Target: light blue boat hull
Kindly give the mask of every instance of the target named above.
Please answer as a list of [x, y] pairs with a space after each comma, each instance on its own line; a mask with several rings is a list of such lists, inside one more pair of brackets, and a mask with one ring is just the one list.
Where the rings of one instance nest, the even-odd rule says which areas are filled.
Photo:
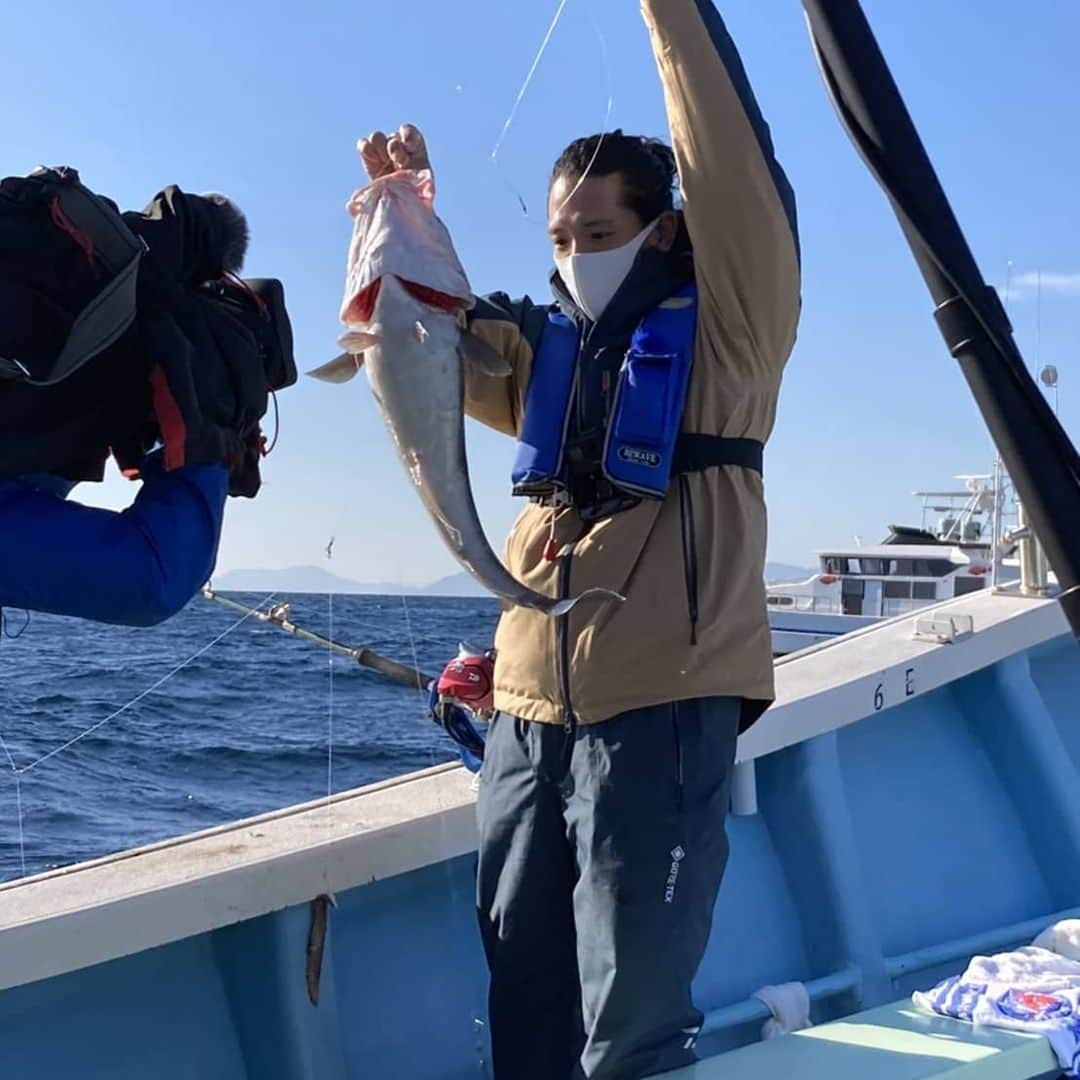
[[[730, 818], [731, 857], [695, 996], [708, 1015], [700, 1049], [707, 1055], [759, 1039], [764, 1009], [750, 994], [764, 984], [798, 980], [809, 984], [816, 1023], [897, 999], [962, 968], [970, 954], [1027, 943], [1043, 926], [1080, 906], [1080, 652], [1071, 637], [1057, 635], [896, 706], [760, 756], [756, 763], [757, 813]], [[338, 892], [330, 913], [316, 1006], [310, 1001], [308, 943], [314, 907], [306, 902], [0, 992], [0, 1059], [4, 1076], [93, 1080], [354, 1080], [358, 1078], [474, 1078], [487, 1075], [486, 975], [473, 915], [473, 854], [468, 853]], [[9, 923], [0, 927], [0, 961], [6, 936], [18, 933]], [[291, 873], [284, 862], [267, 870], [270, 876]], [[48, 943], [48, 926], [31, 928]]]

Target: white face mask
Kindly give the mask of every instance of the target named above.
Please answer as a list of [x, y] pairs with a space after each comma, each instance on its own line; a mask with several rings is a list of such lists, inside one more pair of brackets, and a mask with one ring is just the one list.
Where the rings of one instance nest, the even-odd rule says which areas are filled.
[[617, 248], [605, 251], [581, 253], [555, 258], [556, 267], [571, 296], [583, 312], [594, 322], [598, 320], [627, 276], [645, 240], [656, 225], [655, 221], [649, 224], [629, 242]]

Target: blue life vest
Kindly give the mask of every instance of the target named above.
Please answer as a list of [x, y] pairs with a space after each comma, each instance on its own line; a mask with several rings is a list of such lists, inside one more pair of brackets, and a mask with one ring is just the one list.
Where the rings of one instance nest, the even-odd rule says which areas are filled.
[[[673, 475], [718, 465], [740, 465], [761, 471], [763, 447], [760, 441], [681, 432], [684, 409], [690, 379], [697, 322], [697, 289], [689, 283], [647, 314], [634, 331], [618, 372], [614, 398], [588, 467], [623, 498], [622, 510], [642, 498], [660, 499], [666, 495]], [[572, 469], [567, 454], [579, 379], [580, 335], [573, 322], [556, 309], [550, 312], [535, 356], [512, 475], [514, 493], [544, 499], [572, 492]]]

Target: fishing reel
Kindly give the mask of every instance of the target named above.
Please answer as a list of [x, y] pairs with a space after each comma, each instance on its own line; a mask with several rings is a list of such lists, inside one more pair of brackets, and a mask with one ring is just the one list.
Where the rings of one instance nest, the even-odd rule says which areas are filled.
[[438, 679], [430, 685], [429, 708], [434, 720], [458, 746], [463, 763], [472, 772], [477, 772], [482, 764], [486, 740], [477, 727], [475, 721], [488, 722], [493, 714], [494, 674], [495, 649], [483, 650], [461, 642], [457, 657], [448, 664]]

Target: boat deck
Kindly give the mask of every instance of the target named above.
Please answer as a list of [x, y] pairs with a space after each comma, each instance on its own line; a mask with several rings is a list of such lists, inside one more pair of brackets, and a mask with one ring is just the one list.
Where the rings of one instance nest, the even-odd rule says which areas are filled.
[[670, 1080], [775, 1080], [780, 1077], [801, 1080], [1018, 1080], [1059, 1077], [1061, 1070], [1045, 1038], [1032, 1034], [982, 1027], [924, 1013], [905, 1002], [897, 1002], [839, 1021], [761, 1043], [750, 1045], [668, 1074]]

